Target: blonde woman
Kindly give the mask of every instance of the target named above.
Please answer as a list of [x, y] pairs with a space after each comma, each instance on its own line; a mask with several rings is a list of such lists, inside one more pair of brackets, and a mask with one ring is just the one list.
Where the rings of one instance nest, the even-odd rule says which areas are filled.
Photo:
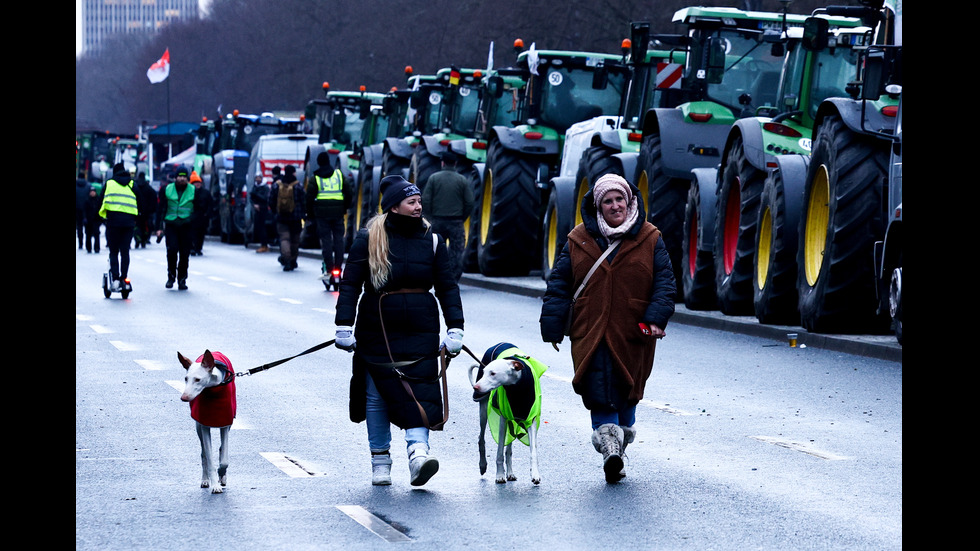
[[[343, 272], [336, 309], [336, 347], [354, 352], [350, 402], [350, 418], [355, 423], [366, 421], [372, 461], [372, 484], [391, 485], [391, 423], [405, 430], [408, 453], [411, 486], [422, 486], [438, 471], [438, 461], [429, 454], [428, 438], [430, 429], [439, 430], [444, 420], [442, 397], [440, 391], [438, 354], [441, 346], [451, 354], [457, 354], [462, 346], [464, 320], [459, 290], [453, 270], [453, 262], [442, 239], [435, 236], [422, 216], [421, 191], [399, 176], [388, 176], [381, 181], [381, 211], [354, 237]], [[447, 335], [440, 345], [440, 306], [447, 325]]]

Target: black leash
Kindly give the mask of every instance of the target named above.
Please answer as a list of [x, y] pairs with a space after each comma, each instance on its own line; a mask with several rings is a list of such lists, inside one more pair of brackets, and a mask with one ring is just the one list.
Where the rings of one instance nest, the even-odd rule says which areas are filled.
[[323, 343], [319, 344], [293, 356], [282, 359], [253, 368], [245, 372], [236, 372], [234, 376], [239, 377], [254, 374], [271, 368], [301, 356], [309, 354], [333, 345], [336, 339], [332, 339]]

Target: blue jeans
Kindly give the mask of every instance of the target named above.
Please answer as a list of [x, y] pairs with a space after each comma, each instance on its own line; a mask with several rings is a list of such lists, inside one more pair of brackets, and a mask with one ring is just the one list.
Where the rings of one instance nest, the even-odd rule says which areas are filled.
[[[391, 441], [391, 427], [387, 413], [387, 406], [383, 398], [378, 391], [370, 375], [366, 374], [367, 391], [366, 402], [366, 421], [369, 446], [372, 452], [380, 452], [389, 450]], [[408, 447], [419, 442], [428, 446], [429, 429], [425, 427], [417, 427], [405, 429], [405, 438]]]
[[635, 422], [635, 415], [636, 405], [628, 406], [618, 411], [598, 411], [594, 410], [590, 411], [593, 431], [601, 425], [611, 423], [626, 427], [631, 427]]

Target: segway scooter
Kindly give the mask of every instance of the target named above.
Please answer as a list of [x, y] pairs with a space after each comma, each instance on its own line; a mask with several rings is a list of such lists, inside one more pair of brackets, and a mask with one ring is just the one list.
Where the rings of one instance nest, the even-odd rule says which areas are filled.
[[129, 278], [123, 279], [118, 286], [114, 288], [112, 279], [109, 270], [103, 273], [102, 286], [105, 298], [111, 298], [112, 292], [119, 292], [123, 299], [127, 299], [132, 290], [132, 286]]
[[334, 268], [328, 271], [325, 263], [322, 263], [321, 270], [322, 270], [322, 274], [320, 278], [324, 285], [327, 291], [339, 291], [339, 287], [341, 272], [340, 268]]

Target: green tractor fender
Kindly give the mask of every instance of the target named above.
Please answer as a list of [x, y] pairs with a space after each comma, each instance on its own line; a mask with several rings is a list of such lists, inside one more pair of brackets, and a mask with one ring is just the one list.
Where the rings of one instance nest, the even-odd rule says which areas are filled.
[[447, 147], [441, 143], [442, 140], [447, 138], [452, 138], [453, 136], [445, 134], [439, 134], [435, 135], [428, 135], [421, 138], [422, 142], [419, 146], [424, 146], [428, 153], [438, 158], [441, 157], [442, 152], [446, 150]]
[[558, 139], [530, 139], [525, 136], [526, 126], [518, 127], [494, 126], [491, 135], [491, 141], [495, 138], [501, 146], [508, 150], [514, 151], [522, 154], [539, 155], [560, 155], [560, 144]]
[[891, 105], [897, 105], [897, 100], [892, 100], [883, 95], [881, 100], [876, 101], [868, 100], [864, 101], [847, 98], [829, 98], [823, 101], [818, 109], [812, 135], [814, 140], [818, 129], [827, 116], [839, 115], [845, 126], [854, 133], [867, 134], [873, 132], [884, 132], [889, 133], [895, 128], [896, 118], [882, 114], [882, 108]]
[[413, 148], [408, 138], [386, 138], [384, 143], [390, 154], [396, 157], [410, 160], [413, 153]]
[[365, 146], [362, 151], [362, 161], [365, 165], [376, 166], [380, 166], [382, 162], [383, 148], [383, 144], [379, 143], [380, 144], [373, 144], [369, 146]]
[[719, 124], [715, 123], [691, 123], [686, 120], [685, 110], [681, 108], [667, 109], [653, 109], [655, 120], [644, 125], [644, 136], [656, 132], [661, 136], [663, 170], [664, 174], [676, 178], [690, 179], [691, 171], [697, 168], [706, 168], [718, 166], [721, 158], [721, 152], [732, 123]]
[[765, 150], [766, 144], [762, 124], [772, 119], [753, 117], [746, 119], [740, 119], [730, 128], [720, 162], [722, 168], [727, 165], [733, 143], [740, 138], [743, 145], [743, 151], [746, 159], [756, 170], [765, 171], [767, 167], [767, 161], [771, 161], [774, 156], [766, 154]]

